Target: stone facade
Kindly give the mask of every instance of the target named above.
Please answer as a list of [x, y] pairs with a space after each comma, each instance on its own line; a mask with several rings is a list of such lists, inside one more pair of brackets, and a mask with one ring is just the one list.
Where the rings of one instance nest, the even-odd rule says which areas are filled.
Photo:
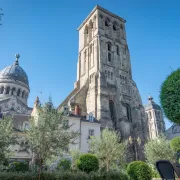
[[160, 135], [165, 133], [165, 124], [162, 111], [160, 106], [158, 105], [154, 102], [152, 97], [150, 95], [148, 99], [148, 103], [149, 104], [145, 105], [146, 118], [147, 116], [148, 121], [149, 131], [149, 135], [150, 139], [154, 139]]
[[[79, 33], [79, 51], [77, 67], [77, 80], [75, 83], [75, 87], [71, 94], [69, 95], [59, 107], [60, 110], [64, 106], [68, 106], [71, 112], [77, 112], [74, 110], [78, 107], [80, 115], [85, 116], [91, 113], [98, 121], [99, 119], [102, 128], [109, 127], [114, 129], [120, 132], [122, 138], [126, 139], [131, 136], [135, 139], [140, 138], [141, 140], [141, 146], [139, 151], [141, 153], [142, 147], [148, 136], [148, 124], [141, 98], [137, 87], [132, 78], [132, 72], [131, 68], [130, 55], [126, 38], [125, 23], [126, 21], [120, 17], [98, 6], [96, 6], [80, 26], [78, 29]], [[135, 156], [134, 148], [131, 146], [132, 158]], [[144, 158], [140, 154], [140, 158]]]

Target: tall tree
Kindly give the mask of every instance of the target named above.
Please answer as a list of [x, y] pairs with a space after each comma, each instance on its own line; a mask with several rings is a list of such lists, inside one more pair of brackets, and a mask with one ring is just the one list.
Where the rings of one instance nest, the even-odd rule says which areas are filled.
[[69, 144], [74, 143], [74, 142], [79, 135], [79, 133], [70, 130], [70, 126], [66, 127], [63, 126], [63, 119], [60, 113], [55, 109], [54, 108], [52, 102], [48, 102], [42, 107], [37, 106], [37, 114], [36, 116], [31, 118], [30, 123], [30, 128], [27, 132], [27, 138], [29, 142], [30, 148], [36, 155], [37, 161], [38, 159], [39, 169], [39, 179], [40, 177], [41, 172], [42, 168], [42, 165], [46, 163], [46, 161], [50, 159], [51, 157], [58, 156], [59, 152], [65, 150], [68, 146]]
[[168, 119], [174, 123], [180, 124], [180, 69], [177, 70], [171, 73], [163, 83], [161, 87], [160, 98], [161, 104], [165, 114]]
[[111, 170], [110, 169], [118, 164], [120, 165], [124, 165], [125, 163], [125, 157], [126, 143], [120, 142], [120, 140], [119, 133], [118, 135], [115, 131], [107, 130], [109, 129], [104, 129], [102, 132], [101, 137], [97, 138], [95, 138], [91, 137], [90, 144], [90, 151], [97, 156], [98, 160], [99, 158], [101, 168], [105, 168], [107, 172], [108, 171]]
[[148, 163], [153, 167], [155, 167], [155, 165], [156, 161], [166, 159], [164, 160], [169, 160], [173, 162], [175, 159], [175, 155], [174, 151], [170, 148], [170, 141], [165, 138], [167, 137], [163, 136], [161, 136], [155, 139], [151, 140], [150, 140], [146, 143], [144, 148], [145, 150], [145, 155]]
[[15, 136], [13, 134], [13, 130], [12, 117], [10, 116], [3, 116], [0, 120], [0, 164], [3, 164], [7, 158], [8, 156], [11, 152], [10, 146], [14, 144], [16, 142], [15, 140]]

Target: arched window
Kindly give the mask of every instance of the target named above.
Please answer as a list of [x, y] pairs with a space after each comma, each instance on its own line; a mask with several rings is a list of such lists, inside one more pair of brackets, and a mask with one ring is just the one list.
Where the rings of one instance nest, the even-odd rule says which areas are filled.
[[113, 73], [111, 71], [111, 80], [113, 80]]
[[0, 94], [3, 94], [4, 92], [4, 86], [2, 86], [0, 90]]
[[107, 42], [107, 47], [108, 51], [111, 51], [112, 47], [110, 41], [108, 44]]
[[89, 43], [92, 39], [93, 33], [92, 34], [93, 26], [92, 20], [90, 20], [89, 24], [88, 28], [89, 26], [89, 32], [88, 30], [89, 38]]
[[117, 45], [116, 48], [116, 52], [118, 56], [119, 54], [119, 46]]
[[14, 88], [12, 88], [11, 95], [15, 95], [15, 93], [16, 89]]
[[114, 121], [115, 115], [114, 102], [110, 100], [109, 102], [109, 106], [110, 116], [113, 121]]
[[85, 47], [88, 42], [88, 28], [89, 27], [85, 26], [84, 33], [84, 45]]
[[127, 119], [131, 122], [132, 122], [131, 115], [131, 109], [129, 105], [127, 103], [126, 105], [126, 109]]
[[108, 17], [105, 21], [105, 26], [108, 27], [110, 26], [110, 21]]
[[9, 94], [10, 92], [10, 87], [7, 87], [6, 90], [6, 94]]
[[18, 89], [17, 94], [17, 96], [20, 96], [20, 89]]
[[111, 53], [108, 53], [108, 61], [111, 62]]
[[25, 91], [23, 91], [22, 94], [22, 98], [25, 98]]
[[118, 30], [118, 24], [119, 23], [115, 22], [113, 24], [113, 29], [114, 31]]

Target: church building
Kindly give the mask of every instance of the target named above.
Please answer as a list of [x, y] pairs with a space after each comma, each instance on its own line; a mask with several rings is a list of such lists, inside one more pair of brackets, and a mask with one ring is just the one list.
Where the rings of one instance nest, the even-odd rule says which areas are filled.
[[[101, 123], [101, 129], [108, 127], [118, 131], [121, 135], [122, 139], [128, 139], [130, 136], [134, 139], [141, 138], [141, 145], [138, 152], [142, 152], [143, 145], [149, 135], [148, 121], [145, 115], [145, 111], [137, 86], [132, 77], [132, 73], [130, 55], [126, 35], [125, 25], [126, 21], [122, 18], [97, 5], [78, 28], [79, 36], [78, 63], [77, 61], [77, 80], [74, 85], [74, 89], [60, 105], [58, 109], [68, 108], [70, 112], [83, 116], [90, 114]], [[133, 146], [131, 149], [133, 155], [134, 150]]]

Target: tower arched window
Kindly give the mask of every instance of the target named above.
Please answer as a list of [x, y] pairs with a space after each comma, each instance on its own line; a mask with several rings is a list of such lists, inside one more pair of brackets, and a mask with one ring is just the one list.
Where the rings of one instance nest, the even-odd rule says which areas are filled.
[[107, 50], [110, 51], [111, 51], [112, 47], [111, 43], [109, 43], [111, 42], [107, 43]]
[[105, 21], [105, 26], [108, 27], [110, 26], [110, 19], [108, 17]]
[[89, 27], [85, 26], [84, 33], [84, 46], [86, 46], [88, 42], [88, 28]]
[[7, 87], [6, 90], [6, 94], [9, 94], [10, 92], [10, 87]]
[[113, 30], [116, 31], [118, 30], [118, 24], [119, 23], [115, 22], [113, 24]]
[[123, 105], [125, 106], [126, 114], [126, 118], [127, 116], [128, 121], [132, 122], [131, 113], [131, 109], [129, 105], [127, 104]]
[[116, 52], [118, 56], [119, 54], [119, 46], [117, 45], [116, 48]]
[[109, 102], [109, 106], [110, 116], [113, 121], [114, 121], [115, 115], [114, 103], [111, 99]]
[[111, 53], [109, 51], [108, 56], [108, 61], [111, 62]]
[[0, 94], [3, 94], [4, 92], [4, 86], [2, 86], [0, 90]]
[[18, 89], [17, 94], [17, 96], [20, 96], [20, 89]]

